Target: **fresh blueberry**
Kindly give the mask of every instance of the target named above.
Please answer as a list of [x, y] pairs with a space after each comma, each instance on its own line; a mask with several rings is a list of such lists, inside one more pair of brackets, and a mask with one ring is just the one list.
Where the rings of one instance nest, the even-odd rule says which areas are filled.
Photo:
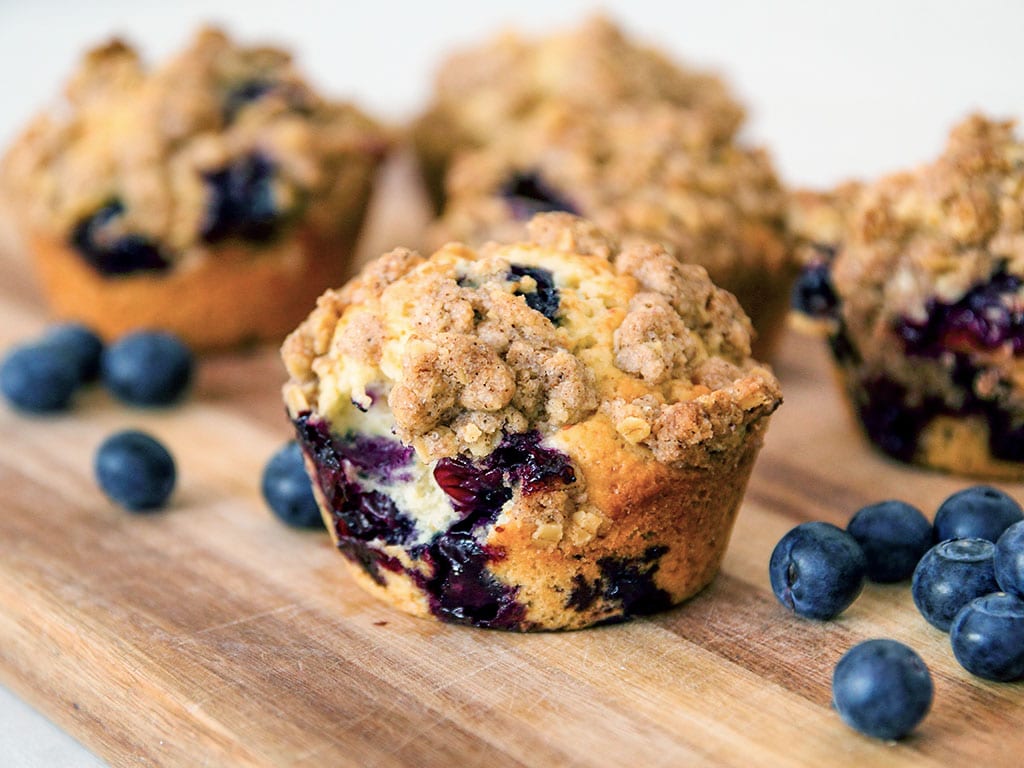
[[268, 159], [259, 154], [251, 154], [238, 159], [230, 165], [204, 175], [210, 198], [207, 214], [201, 229], [202, 238], [208, 243], [216, 243], [232, 237], [258, 243], [266, 242], [274, 236], [282, 219], [281, 213], [276, 206], [273, 186], [275, 167]]
[[903, 737], [915, 728], [929, 712], [933, 698], [934, 688], [930, 672], [918, 654], [904, 644], [888, 639], [872, 639], [860, 643], [846, 652], [835, 667], [832, 684], [834, 706], [845, 723], [862, 734], [878, 739], [893, 740]]
[[530, 308], [541, 313], [552, 322], [556, 322], [556, 317], [560, 302], [560, 295], [558, 290], [555, 286], [552, 273], [548, 270], [541, 267], [530, 267], [512, 264], [509, 271], [512, 278], [518, 278], [529, 276], [535, 281], [535, 288], [527, 292], [516, 291], [516, 295], [522, 295]]
[[791, 306], [795, 311], [816, 319], [828, 319], [836, 317], [839, 301], [831, 277], [831, 267], [829, 258], [821, 258], [810, 263], [802, 270], [793, 286], [791, 294]]
[[16, 347], [8, 353], [0, 364], [0, 391], [13, 407], [28, 413], [50, 413], [66, 410], [70, 405], [72, 397], [80, 384], [79, 365], [75, 358], [43, 343]]
[[264, 468], [261, 480], [261, 491], [266, 502], [275, 515], [282, 521], [291, 526], [303, 528], [323, 528], [323, 521], [312, 488], [310, 479], [305, 469], [301, 448], [295, 441], [290, 441], [273, 455]]
[[942, 631], [948, 631], [953, 620], [959, 610], [972, 599], [998, 590], [993, 567], [994, 544], [986, 539], [968, 538], [942, 542], [931, 549], [923, 556], [913, 574], [912, 595], [917, 608], [927, 621]]
[[102, 340], [90, 329], [80, 323], [66, 323], [52, 327], [41, 340], [42, 345], [50, 346], [75, 359], [80, 382], [85, 383], [95, 381], [99, 375], [101, 355], [104, 347]]
[[129, 430], [117, 433], [106, 439], [100, 447], [95, 458], [95, 472], [100, 489], [113, 501], [131, 511], [148, 511], [162, 508], [173, 491], [176, 479], [176, 468], [172, 456], [161, 443], [149, 435], [139, 431]]
[[128, 274], [143, 271], [164, 271], [170, 266], [157, 245], [145, 236], [124, 231], [123, 221], [124, 207], [120, 201], [115, 200], [103, 206], [97, 211], [77, 224], [71, 235], [71, 244], [99, 272], [106, 275]]
[[1024, 598], [1024, 522], [1018, 522], [1007, 528], [997, 541], [994, 556], [994, 571], [996, 580], [1002, 591]]
[[847, 530], [861, 546], [867, 561], [867, 578], [875, 582], [890, 583], [910, 579], [920, 558], [932, 547], [932, 526], [918, 508], [897, 500], [888, 500], [861, 508], [848, 523]]
[[1024, 601], [1015, 595], [998, 592], [976, 598], [961, 609], [951, 627], [950, 636], [953, 652], [959, 663], [967, 670], [973, 674], [986, 679], [1003, 682], [1012, 681], [1024, 677]]
[[192, 353], [177, 336], [166, 332], [138, 331], [125, 336], [105, 349], [101, 359], [101, 373], [104, 384], [118, 398], [129, 404], [144, 406], [170, 405], [181, 397], [191, 382], [194, 362]]
[[807, 522], [789, 531], [777, 544], [771, 556], [769, 567], [771, 585], [776, 596], [782, 604], [800, 616], [824, 620], [837, 616], [855, 600], [863, 588], [867, 566], [865, 555], [852, 535], [831, 524], [823, 522]]
[[934, 525], [935, 541], [942, 541], [959, 538], [980, 538], [995, 542], [1010, 525], [1024, 519], [1021, 507], [1016, 501], [998, 489], [984, 485], [977, 485], [953, 494], [941, 504], [935, 516]]
[[549, 185], [537, 171], [514, 173], [500, 186], [499, 195], [506, 201], [514, 218], [521, 221], [528, 221], [535, 213], [561, 211], [579, 215], [579, 211], [563, 194]]

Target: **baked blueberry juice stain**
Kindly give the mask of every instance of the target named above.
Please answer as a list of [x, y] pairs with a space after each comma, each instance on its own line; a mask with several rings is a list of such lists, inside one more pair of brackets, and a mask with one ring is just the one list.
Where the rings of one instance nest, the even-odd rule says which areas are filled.
[[[490, 455], [476, 460], [461, 456], [438, 460], [433, 477], [449, 499], [458, 519], [426, 542], [409, 546], [416, 536], [415, 521], [400, 511], [390, 497], [359, 484], [359, 476], [385, 482], [400, 481], [413, 460], [413, 449], [389, 438], [348, 433], [342, 436], [332, 434], [326, 421], [305, 412], [293, 421], [300, 445], [315, 464], [317, 482], [330, 507], [339, 549], [379, 584], [385, 584], [380, 570], [404, 571], [427, 596], [431, 612], [444, 621], [490, 628], [521, 629], [526, 607], [516, 600], [518, 589], [501, 583], [491, 572], [488, 564], [500, 560], [505, 553], [480, 541], [516, 488], [525, 495], [576, 482], [575, 472], [566, 454], [542, 446], [539, 432], [507, 435]], [[411, 557], [428, 565], [427, 573], [406, 567], [374, 546], [378, 542], [408, 546]], [[621, 580], [620, 589], [628, 589], [627, 580]]]
[[505, 200], [513, 217], [519, 221], [528, 221], [535, 214], [545, 212], [566, 212], [580, 216], [580, 211], [566, 196], [551, 185], [537, 171], [515, 172], [502, 184], [498, 191], [499, 196]]
[[[972, 362], [973, 355], [991, 353], [1005, 346], [1015, 358], [1024, 352], [1024, 300], [1021, 296], [1022, 279], [1000, 267], [988, 281], [976, 285], [955, 303], [943, 303], [932, 299], [927, 306], [927, 320], [920, 322], [901, 317], [892, 328], [908, 356], [935, 360], [946, 368], [953, 383], [964, 393], [963, 402], [954, 408], [937, 397], [927, 397], [914, 401], [904, 386], [879, 375], [861, 380], [853, 387], [854, 405], [870, 439], [885, 453], [903, 461], [911, 461], [917, 451], [921, 434], [936, 416], [980, 416], [989, 426], [989, 449], [994, 457], [1008, 461], [1024, 461], [1024, 423], [993, 401], [978, 396], [973, 385], [982, 368]], [[793, 291], [793, 308], [812, 317], [836, 321], [828, 341], [837, 364], [851, 370], [861, 363], [861, 357], [845, 330], [830, 273], [833, 251], [819, 249], [823, 256], [806, 267]]]

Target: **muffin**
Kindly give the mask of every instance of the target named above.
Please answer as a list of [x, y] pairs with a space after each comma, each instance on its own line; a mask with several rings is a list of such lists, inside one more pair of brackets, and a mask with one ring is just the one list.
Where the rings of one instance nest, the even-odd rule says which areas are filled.
[[805, 239], [819, 243], [793, 294], [795, 308], [814, 320], [827, 333], [836, 365], [860, 425], [874, 446], [898, 460], [953, 473], [1007, 480], [1024, 480], [1024, 168], [1024, 147], [1011, 121], [995, 121], [975, 114], [953, 129], [944, 152], [933, 163], [868, 184], [847, 186], [835, 198], [832, 215], [803, 216]]
[[304, 82], [285, 51], [263, 47], [237, 47], [220, 31], [204, 28], [185, 51], [157, 69], [146, 69], [134, 49], [117, 39], [88, 53], [66, 87], [66, 102], [34, 119], [3, 159], [3, 186], [20, 224], [20, 242], [34, 257], [43, 287], [56, 315], [86, 323], [108, 338], [142, 327], [174, 331], [198, 349], [225, 347], [252, 340], [280, 341], [305, 315], [318, 294], [350, 275], [349, 257], [370, 196], [374, 174], [389, 144], [389, 133], [351, 105], [325, 101]]
[[546, 210], [562, 210], [581, 215], [627, 242], [643, 239], [661, 243], [683, 262], [704, 265], [715, 283], [735, 294], [757, 330], [754, 355], [767, 359], [788, 313], [790, 287], [797, 272], [786, 229], [786, 197], [766, 153], [730, 142], [709, 142], [706, 133], [694, 128], [693, 113], [665, 102], [623, 106], [611, 111], [587, 110], [556, 101], [536, 108], [532, 116], [486, 146], [457, 156], [446, 179], [447, 207], [430, 234], [433, 246], [450, 239], [477, 245], [492, 239], [509, 241], [523, 237], [530, 214]]
[[290, 376], [283, 393], [327, 527], [362, 586], [407, 612], [448, 622], [519, 631], [578, 628], [667, 609], [699, 591], [715, 576], [770, 416], [782, 400], [775, 376], [750, 357], [750, 324], [732, 295], [712, 285], [703, 267], [681, 264], [661, 247], [644, 244], [620, 246], [590, 223], [562, 212], [535, 216], [526, 242], [482, 247], [450, 243], [428, 258], [398, 249], [376, 260], [342, 289], [325, 293], [308, 319], [286, 340], [282, 352]]
[[444, 196], [444, 176], [455, 153], [487, 145], [507, 129], [531, 115], [540, 106], [555, 101], [603, 112], [626, 103], [672, 103], [687, 113], [690, 133], [700, 133], [708, 143], [728, 142], [743, 120], [743, 110], [716, 76], [679, 65], [655, 49], [630, 39], [606, 17], [593, 17], [577, 28], [534, 39], [510, 30], [481, 45], [452, 54], [437, 71], [431, 104], [414, 125], [412, 135], [431, 196], [440, 211]]

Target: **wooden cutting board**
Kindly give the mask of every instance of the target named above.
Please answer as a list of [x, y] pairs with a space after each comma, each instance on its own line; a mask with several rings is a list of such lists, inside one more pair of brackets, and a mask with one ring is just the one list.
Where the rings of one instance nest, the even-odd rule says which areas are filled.
[[[931, 514], [944, 497], [969, 483], [892, 464], [869, 451], [849, 422], [830, 377], [825, 351], [814, 341], [790, 335], [776, 365], [786, 393], [751, 481], [722, 572], [710, 588], [681, 608], [626, 625], [559, 634], [518, 635], [440, 625], [402, 615], [366, 596], [348, 576], [326, 533], [296, 532], [278, 524], [262, 503], [257, 485], [264, 462], [291, 433], [278, 395], [284, 371], [273, 349], [203, 360], [191, 399], [166, 412], [135, 410], [115, 403], [100, 389], [84, 393], [70, 415], [28, 419], [0, 404], [0, 679], [113, 765], [299, 766], [604, 765], [673, 766], [720, 765], [1022, 765], [1024, 684], [998, 685], [974, 678], [956, 664], [945, 637], [916, 614], [907, 585], [871, 586], [838, 621], [822, 623], [793, 618], [770, 593], [766, 568], [773, 545], [794, 524], [818, 518], [843, 525], [859, 506], [890, 497], [906, 498]], [[830, 679], [835, 662], [854, 642], [873, 637], [892, 637], [915, 647], [934, 673], [934, 709], [915, 734], [898, 744], [879, 743], [853, 733], [830, 708]], [[180, 481], [170, 508], [160, 515], [130, 516], [107, 502], [92, 481], [92, 455], [104, 436], [125, 427], [141, 427], [165, 439], [178, 461]], [[24, 258], [9, 249], [0, 262], [0, 350], [40, 332], [47, 319]], [[394, 169], [371, 218], [363, 256], [412, 240], [423, 212]], [[1007, 490], [1024, 500], [1024, 487], [1008, 485]]]

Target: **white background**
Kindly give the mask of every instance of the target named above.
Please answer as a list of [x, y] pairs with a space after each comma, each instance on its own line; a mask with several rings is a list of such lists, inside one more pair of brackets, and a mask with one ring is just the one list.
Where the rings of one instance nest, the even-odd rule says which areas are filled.
[[[446, 50], [482, 39], [507, 22], [534, 31], [575, 24], [584, 14], [602, 7], [635, 35], [659, 46], [681, 60], [714, 69], [726, 76], [750, 109], [747, 137], [770, 148], [783, 179], [801, 186], [828, 186], [850, 176], [871, 177], [927, 160], [940, 150], [950, 125], [973, 109], [1011, 118], [1024, 112], [1024, 3], [1007, 0], [948, 2], [856, 0], [761, 2], [750, 0], [685, 2], [609, 0], [601, 5], [573, 0], [519, 0], [513, 3], [437, 1], [404, 3], [290, 0], [267, 3], [239, 0], [89, 0], [0, 0], [0, 146], [5, 146], [32, 114], [53, 99], [83, 50], [117, 32], [140, 45], [150, 59], [159, 59], [183, 45], [200, 21], [218, 21], [243, 40], [277, 42], [294, 49], [301, 66], [326, 93], [353, 99], [379, 117], [395, 121], [414, 115], [428, 98], [432, 70]], [[0, 690], [0, 754], [20, 766], [93, 765], [90, 756]]]

